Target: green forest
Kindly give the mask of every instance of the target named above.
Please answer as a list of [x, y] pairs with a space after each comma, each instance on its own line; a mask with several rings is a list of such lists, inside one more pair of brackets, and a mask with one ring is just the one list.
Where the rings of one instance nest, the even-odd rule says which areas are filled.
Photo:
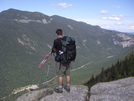
[[85, 85], [89, 87], [89, 89], [94, 85], [100, 82], [108, 82], [124, 78], [129, 77], [130, 77], [134, 76], [134, 51], [133, 51], [129, 53], [126, 57], [121, 60], [119, 60], [114, 64], [111, 66], [107, 68], [106, 69], [102, 68], [100, 74], [96, 75], [95, 77], [93, 74], [89, 81], [84, 84]]

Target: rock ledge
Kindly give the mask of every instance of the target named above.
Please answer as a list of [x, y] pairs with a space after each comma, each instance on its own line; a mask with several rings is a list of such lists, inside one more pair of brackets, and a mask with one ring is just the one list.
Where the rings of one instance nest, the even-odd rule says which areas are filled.
[[128, 78], [122, 79], [110, 82], [103, 83], [99, 83], [91, 87], [90, 92], [91, 96], [90, 97], [90, 101], [134, 101], [134, 77], [130, 77]]
[[19, 97], [16, 101], [86, 101], [87, 97], [88, 89], [89, 88], [83, 85], [73, 85], [72, 87], [71, 85], [71, 89], [70, 92], [68, 92], [64, 90], [63, 89], [63, 93], [59, 93], [53, 92], [55, 91], [51, 88], [46, 88], [34, 91], [31, 91]]

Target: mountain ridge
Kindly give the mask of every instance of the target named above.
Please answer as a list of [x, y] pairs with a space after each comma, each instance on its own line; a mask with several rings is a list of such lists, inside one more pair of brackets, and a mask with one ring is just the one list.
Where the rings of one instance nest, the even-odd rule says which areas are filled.
[[[48, 16], [44, 14], [37, 12], [33, 12], [23, 11], [12, 9], [11, 9], [0, 12], [0, 44], [1, 48], [0, 52], [1, 56], [0, 67], [1, 80], [0, 83], [2, 84], [2, 88], [0, 89], [2, 93], [0, 97], [1, 98], [4, 96], [9, 94], [13, 89], [34, 83], [41, 83], [44, 81], [44, 77], [43, 77], [46, 65], [41, 70], [37, 70], [38, 65], [44, 57], [44, 56], [48, 54], [53, 43], [53, 41], [56, 37], [55, 32], [55, 30], [59, 28], [63, 29], [64, 35], [67, 35], [75, 38], [77, 46], [77, 56], [76, 61], [72, 63], [74, 69], [92, 61], [95, 63], [96, 62], [101, 60], [106, 59], [110, 56], [114, 57], [126, 51], [134, 45], [134, 35], [127, 34], [114, 31], [108, 31], [104, 29], [102, 29], [98, 26], [94, 26], [81, 22], [80, 22], [70, 19], [58, 16]], [[55, 77], [55, 67], [54, 63], [53, 63], [50, 70], [52, 76], [48, 78], [51, 79], [54, 75]]]

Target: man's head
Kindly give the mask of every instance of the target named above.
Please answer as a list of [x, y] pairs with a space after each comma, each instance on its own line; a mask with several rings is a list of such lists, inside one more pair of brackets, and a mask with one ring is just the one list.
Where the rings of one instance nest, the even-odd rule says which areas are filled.
[[62, 30], [61, 29], [57, 29], [56, 32], [57, 35], [62, 35]]

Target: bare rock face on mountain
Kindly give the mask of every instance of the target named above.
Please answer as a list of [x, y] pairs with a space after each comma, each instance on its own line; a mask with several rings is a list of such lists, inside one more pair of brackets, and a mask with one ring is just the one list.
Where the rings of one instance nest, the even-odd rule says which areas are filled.
[[66, 92], [68, 91], [63, 90], [63, 93], [59, 93], [53, 92], [55, 91], [51, 88], [46, 88], [34, 91], [29, 92], [23, 95], [16, 100], [17, 101], [86, 101], [88, 90], [88, 88], [86, 86], [82, 85], [74, 85], [76, 86], [71, 86], [71, 88], [70, 92]]
[[103, 83], [99, 83], [91, 87], [90, 91], [91, 95], [90, 97], [90, 101], [134, 101], [134, 77], [131, 77], [127, 78], [115, 81]]

